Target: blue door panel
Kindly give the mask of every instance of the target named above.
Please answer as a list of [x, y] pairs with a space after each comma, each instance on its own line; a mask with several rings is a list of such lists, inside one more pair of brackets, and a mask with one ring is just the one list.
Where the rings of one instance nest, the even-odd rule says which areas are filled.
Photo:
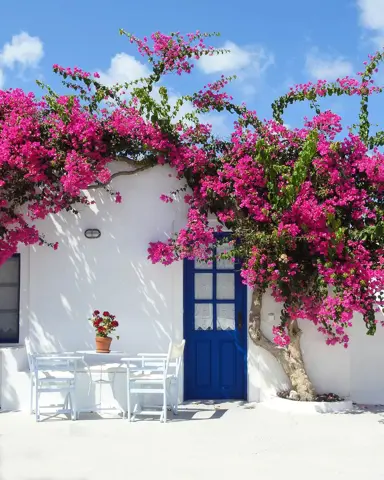
[[236, 347], [232, 341], [222, 341], [219, 346], [219, 384], [222, 386], [224, 390], [230, 390], [236, 388], [236, 370], [237, 362]]
[[210, 369], [204, 367], [211, 362], [212, 354], [212, 348], [211, 341], [201, 341], [197, 340], [195, 344], [195, 351], [196, 349], [195, 358], [196, 368], [195, 375], [197, 386], [201, 388], [211, 388], [212, 382], [211, 373]]
[[[246, 325], [246, 288], [241, 282], [239, 271], [240, 265], [236, 263], [234, 267], [230, 265], [217, 265], [215, 260], [211, 266], [204, 267], [200, 264], [198, 268], [193, 260], [184, 260], [184, 336], [186, 340], [184, 359], [184, 399], [246, 399], [246, 363], [247, 353], [246, 344], [247, 340]], [[221, 274], [231, 275], [235, 278], [225, 277]], [[201, 283], [204, 287], [201, 292]], [[226, 285], [222, 284], [224, 278]]]

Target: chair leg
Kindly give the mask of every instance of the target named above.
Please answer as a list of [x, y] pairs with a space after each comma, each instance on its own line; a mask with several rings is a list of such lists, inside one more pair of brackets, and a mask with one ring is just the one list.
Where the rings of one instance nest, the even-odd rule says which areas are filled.
[[176, 384], [175, 389], [175, 390], [173, 398], [173, 405], [172, 410], [174, 415], [177, 415], [178, 413], [178, 387]]
[[131, 416], [131, 420], [136, 420], [136, 415], [140, 413], [142, 411], [142, 407], [138, 400], [137, 400], [134, 407], [133, 412], [133, 414]]
[[162, 420], [165, 424], [167, 421], [167, 392], [166, 385], [164, 385], [163, 396], [163, 413], [161, 417], [161, 422]]
[[67, 395], [67, 397], [66, 401], [70, 409], [71, 415], [71, 420], [73, 421], [77, 420], [78, 416], [77, 411], [76, 399], [73, 391], [69, 391]]
[[38, 384], [36, 384], [35, 397], [35, 417], [37, 422], [41, 421], [40, 420], [39, 403], [39, 398], [40, 394], [38, 390]]
[[127, 380], [127, 419], [130, 423], [131, 419], [131, 405], [130, 388], [130, 382], [128, 378]]
[[34, 382], [32, 374], [31, 373], [30, 388], [30, 414], [32, 415], [34, 412], [33, 406]]

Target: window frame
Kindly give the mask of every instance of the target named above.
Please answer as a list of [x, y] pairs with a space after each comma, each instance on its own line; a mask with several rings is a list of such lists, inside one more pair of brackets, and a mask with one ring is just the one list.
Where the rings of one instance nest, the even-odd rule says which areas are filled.
[[14, 338], [8, 339], [1, 337], [1, 331], [0, 334], [0, 345], [7, 345], [7, 344], [11, 345], [18, 344], [20, 339], [20, 304], [21, 282], [21, 257], [19, 253], [16, 253], [9, 258], [16, 258], [18, 263], [18, 267], [17, 271], [18, 275], [18, 279], [17, 283], [0, 283], [0, 289], [5, 286], [17, 287], [17, 309], [2, 309], [0, 305], [0, 312], [11, 312], [13, 313], [17, 311], [17, 331]]

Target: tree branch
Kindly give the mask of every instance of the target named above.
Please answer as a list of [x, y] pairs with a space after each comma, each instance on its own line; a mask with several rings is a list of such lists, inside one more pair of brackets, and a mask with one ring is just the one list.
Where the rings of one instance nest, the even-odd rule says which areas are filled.
[[263, 333], [261, 329], [261, 320], [262, 294], [254, 290], [252, 294], [252, 302], [249, 317], [249, 335], [254, 344], [268, 351], [279, 363], [290, 380], [293, 390], [295, 390], [301, 400], [313, 400], [315, 396], [315, 391], [306, 373], [302, 356], [300, 345], [301, 332], [296, 320], [290, 322], [289, 329], [291, 343], [285, 348], [280, 348], [268, 339]]
[[128, 176], [133, 175], [141, 171], [143, 171], [152, 167], [156, 165], [152, 162], [150, 163], [146, 162], [145, 164], [139, 167], [134, 170], [117, 172], [112, 174], [109, 181], [106, 183], [98, 183], [87, 187], [87, 190], [102, 188], [104, 188], [110, 184], [113, 179], [122, 176]]
[[141, 161], [132, 159], [124, 156], [119, 155], [115, 157], [115, 161], [125, 163], [131, 166], [138, 167], [143, 165], [144, 164], [148, 163], [148, 161], [152, 161], [152, 159], [149, 160], [147, 159]]

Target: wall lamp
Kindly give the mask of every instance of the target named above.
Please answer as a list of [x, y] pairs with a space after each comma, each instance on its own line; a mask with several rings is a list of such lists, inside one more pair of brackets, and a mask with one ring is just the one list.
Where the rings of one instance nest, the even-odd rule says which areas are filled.
[[86, 229], [84, 233], [85, 237], [88, 239], [96, 239], [100, 237], [101, 235], [101, 231], [98, 229]]

